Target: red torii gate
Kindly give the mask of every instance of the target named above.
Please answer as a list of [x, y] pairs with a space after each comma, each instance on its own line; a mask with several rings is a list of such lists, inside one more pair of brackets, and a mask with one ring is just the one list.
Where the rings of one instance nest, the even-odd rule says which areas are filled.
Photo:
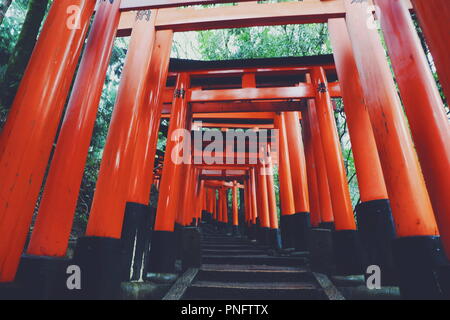
[[[421, 294], [436, 294], [432, 273], [434, 266], [427, 257], [439, 257], [440, 236], [446, 253], [450, 257], [450, 198], [446, 195], [450, 181], [450, 131], [438, 92], [408, 13], [411, 8], [405, 1], [374, 0], [383, 13], [380, 20], [409, 122], [412, 138], [408, 132], [401, 105], [377, 31], [367, 28], [366, 19], [369, 3], [347, 0], [311, 1], [268, 4], [245, 4], [223, 8], [187, 9], [168, 8], [136, 13], [130, 10], [178, 6], [188, 3], [215, 3], [219, 1], [179, 1], [141, 2], [123, 0], [99, 2], [71, 95], [47, 181], [37, 221], [27, 253], [37, 256], [64, 256], [74, 208], [97, 108], [114, 37], [131, 34], [130, 44], [108, 136], [86, 235], [78, 244], [80, 252], [96, 246], [86, 255], [93, 259], [107, 247], [111, 249], [110, 259], [114, 260], [119, 246], [126, 203], [134, 202], [140, 210], [145, 210], [152, 179], [141, 179], [143, 173], [152, 171], [158, 126], [163, 103], [173, 32], [203, 29], [318, 22], [328, 23], [342, 95], [346, 104], [351, 137], [363, 203], [357, 210], [361, 231], [371, 223], [362, 212], [383, 211], [384, 229], [378, 235], [380, 255], [391, 250], [388, 243], [394, 236], [389, 207], [392, 211], [396, 238], [392, 250], [398, 269], [402, 271], [400, 284], [403, 292], [413, 295], [419, 291], [408, 284], [413, 279]], [[0, 137], [0, 174], [2, 181], [0, 192], [0, 281], [9, 282], [14, 279], [58, 125], [95, 4], [93, 0], [54, 1], [15, 99], [7, 122]], [[201, 90], [190, 87], [188, 71], [179, 74], [171, 110], [171, 133], [177, 128], [189, 128], [192, 116], [187, 110], [188, 103], [225, 100], [309, 98], [307, 109], [303, 110], [312, 144], [305, 143], [306, 158], [316, 161], [318, 208], [325, 213], [332, 208], [336, 231], [344, 231], [335, 240], [339, 248], [355, 241], [356, 228], [331, 115], [331, 97], [334, 88], [327, 84], [324, 68], [314, 67], [309, 70], [310, 82], [295, 88], [274, 90], [275, 94], [268, 96], [266, 90]], [[412, 4], [426, 33], [444, 89], [448, 95], [449, 58], [447, 42], [435, 24], [448, 20], [449, 4], [442, 0], [436, 0], [443, 14], [435, 19], [429, 8], [414, 0]], [[297, 214], [302, 205], [294, 203], [288, 139], [281, 140], [280, 178], [282, 214], [286, 216]], [[165, 187], [164, 179], [180, 182], [180, 168], [166, 160], [160, 188], [166, 197], [175, 197], [157, 210], [174, 213], [178, 209], [177, 196]], [[80, 29], [50, 28], [54, 25], [65, 25], [67, 5], [77, 5], [80, 9]], [[172, 226], [157, 213], [157, 230], [171, 232]], [[275, 117], [275, 126], [283, 131], [287, 125], [283, 113]], [[110, 263], [97, 261], [100, 269], [110, 270]], [[361, 134], [369, 139], [365, 144], [357, 138]], [[216, 105], [218, 113], [228, 107]], [[317, 150], [317, 143], [322, 143], [323, 151]]]

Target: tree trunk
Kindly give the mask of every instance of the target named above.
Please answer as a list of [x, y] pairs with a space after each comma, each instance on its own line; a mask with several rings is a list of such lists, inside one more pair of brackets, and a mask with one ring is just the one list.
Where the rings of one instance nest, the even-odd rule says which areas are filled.
[[26, 17], [19, 36], [18, 40], [8, 61], [7, 68], [0, 85], [0, 105], [7, 109], [11, 106], [21, 79], [34, 48], [41, 24], [46, 12], [48, 4], [48, 0], [30, 0]]
[[1, 25], [5, 15], [8, 9], [12, 2], [12, 0], [0, 0], [0, 25]]

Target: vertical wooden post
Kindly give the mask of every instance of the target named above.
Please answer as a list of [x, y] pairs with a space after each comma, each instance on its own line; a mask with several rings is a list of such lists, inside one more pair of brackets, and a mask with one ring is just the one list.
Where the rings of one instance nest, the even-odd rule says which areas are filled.
[[238, 236], [239, 232], [239, 224], [238, 205], [237, 193], [238, 193], [237, 181], [233, 181], [232, 194], [232, 215], [233, 219], [232, 223], [233, 227], [233, 234]]
[[322, 67], [316, 67], [312, 69], [311, 78], [312, 83], [316, 92], [316, 104], [318, 122], [321, 134], [322, 145], [324, 154], [333, 209], [335, 226], [335, 230], [333, 234], [333, 242], [336, 259], [337, 272], [343, 274], [358, 274], [363, 273], [362, 266], [362, 252], [359, 241], [349, 191], [342, 154], [340, 147], [336, 125], [333, 113], [333, 108], [328, 88], [328, 84], [325, 73]]
[[89, 146], [95, 122], [98, 106], [115, 37], [120, 17], [118, 0], [116, 3], [102, 2], [98, 6], [81, 61], [61, 128], [45, 186], [37, 217], [27, 252], [31, 255], [64, 257], [66, 253], [71, 228]]
[[284, 112], [275, 115], [274, 122], [274, 127], [278, 130], [279, 140], [279, 167], [278, 165], [279, 173], [280, 195], [281, 213], [280, 224], [283, 246], [285, 248], [291, 248], [295, 246], [293, 235], [293, 231], [291, 227], [293, 225], [292, 220], [294, 220], [295, 210], [295, 204], [294, 200], [290, 165], [289, 160], [289, 153], [286, 129], [285, 116]]
[[134, 149], [136, 141], [138, 122], [138, 116], [147, 104], [146, 87], [148, 80], [147, 76], [150, 68], [152, 51], [155, 35], [154, 27], [157, 11], [147, 11], [150, 17], [138, 12], [135, 24], [132, 33], [129, 47], [123, 71], [103, 156], [87, 228], [85, 235], [120, 239], [125, 206], [129, 191], [129, 179], [132, 166]]
[[261, 244], [265, 245], [269, 244], [269, 240], [270, 224], [268, 196], [267, 190], [266, 175], [264, 164], [262, 164], [257, 167], [256, 177], [257, 185], [257, 192], [259, 207], [258, 205], [259, 219], [258, 238]]
[[305, 152], [305, 156], [307, 172], [308, 181], [309, 199], [310, 197], [311, 225], [314, 227], [319, 227], [320, 223], [322, 222], [320, 214], [320, 207], [319, 190], [317, 178], [317, 172], [316, 172], [318, 163], [315, 159], [314, 154], [314, 146], [312, 140], [311, 130], [309, 122], [308, 115], [307, 111], [302, 113], [303, 133], [303, 140]]
[[[448, 194], [450, 187], [450, 127], [438, 89], [428, 64], [427, 59], [421, 45], [408, 9], [403, 1], [396, 0], [392, 1], [376, 1], [382, 12], [380, 19], [385, 39], [402, 98], [403, 103], [408, 119], [411, 131], [431, 201], [438, 224], [442, 242], [448, 258], [450, 258], [450, 198]], [[450, 14], [450, 7], [447, 2], [434, 16], [441, 16], [441, 9], [448, 9], [447, 14]]]
[[405, 297], [416, 298], [425, 297], [429, 299], [438, 295], [439, 290], [434, 275], [435, 262], [442, 252], [439, 248], [440, 244], [436, 222], [413, 144], [406, 125], [402, 108], [377, 30], [368, 28], [365, 14], [369, 11], [367, 3], [353, 3], [349, 0], [344, 1], [347, 13], [346, 21], [363, 90], [373, 129], [391, 205], [398, 238], [394, 241], [393, 248], [394, 259], [397, 266], [402, 293]]
[[179, 129], [185, 129], [188, 110], [188, 105], [186, 97], [186, 92], [189, 86], [189, 75], [186, 73], [179, 73], [177, 80], [175, 94], [172, 105], [172, 109], [167, 140], [166, 153], [164, 160], [156, 218], [154, 230], [152, 236], [152, 244], [149, 256], [149, 270], [152, 272], [173, 272], [174, 268], [176, 239], [174, 233], [175, 220], [179, 204], [180, 195], [184, 181], [181, 181], [181, 171], [184, 164], [176, 162], [172, 159], [172, 155], [178, 155], [179, 148], [182, 146], [184, 137], [180, 134]]
[[[66, 99], [94, 8], [95, 0], [67, 0], [54, 2], [51, 7], [16, 95], [7, 121], [0, 135], [0, 174], [2, 181], [0, 192], [0, 282], [13, 282], [29, 228], [35, 205], [39, 192]], [[79, 7], [79, 29], [71, 28], [67, 23], [67, 7], [72, 5]]]
[[450, 99], [450, 67], [449, 46], [450, 34], [445, 30], [448, 30], [448, 22], [450, 18], [450, 3], [445, 0], [436, 0], [430, 1], [412, 0], [413, 7], [418, 18], [431, 52], [443, 90], [447, 99]]
[[359, 234], [367, 256], [367, 265], [379, 265], [384, 272], [384, 281], [392, 277], [393, 273], [392, 251], [391, 244], [395, 236], [394, 224], [376, 144], [367, 108], [364, 102], [364, 97], [345, 21], [342, 17], [342, 19], [331, 19], [328, 23], [331, 42], [333, 49], [336, 67], [342, 92], [349, 133], [351, 141], [360, 195], [361, 203], [357, 205], [356, 210]]
[[305, 118], [308, 122], [313, 146], [314, 156], [316, 163], [316, 171], [317, 175], [319, 199], [321, 220], [322, 220], [321, 224], [319, 225], [321, 228], [334, 229], [334, 216], [328, 179], [324, 151], [322, 147], [322, 143], [321, 134], [318, 123], [316, 105], [314, 100], [307, 101], [308, 107], [305, 113]]
[[172, 48], [173, 30], [162, 30], [156, 32], [155, 42], [151, 59], [152, 63], [149, 70], [148, 79], [149, 83], [146, 94], [150, 98], [139, 117], [139, 124], [135, 150], [133, 158], [133, 164], [130, 175], [130, 188], [128, 201], [143, 204], [147, 204], [151, 187], [153, 169], [161, 117], [162, 102], [161, 99], [166, 85], [171, 48]]
[[305, 157], [302, 136], [302, 132], [298, 112], [285, 112], [287, 141], [289, 142], [289, 161], [291, 169], [292, 183], [295, 207], [296, 212], [294, 216], [293, 226], [292, 227], [295, 231], [295, 246], [298, 251], [304, 251], [308, 250], [308, 235], [311, 227], [310, 216], [310, 209]]
[[275, 191], [273, 172], [273, 166], [271, 158], [269, 157], [267, 162], [266, 177], [267, 188], [269, 208], [270, 231], [269, 236], [269, 244], [277, 248], [281, 248], [281, 235], [279, 229], [278, 216], [278, 212]]

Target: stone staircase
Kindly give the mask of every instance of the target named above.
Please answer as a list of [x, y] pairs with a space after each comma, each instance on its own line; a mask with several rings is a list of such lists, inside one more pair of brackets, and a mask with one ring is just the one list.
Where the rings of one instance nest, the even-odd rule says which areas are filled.
[[188, 270], [174, 285], [164, 299], [171, 300], [298, 300], [302, 299], [315, 300], [339, 299], [343, 298], [326, 276], [313, 273], [308, 267], [308, 252], [293, 253], [284, 252], [260, 246], [243, 237], [237, 237], [217, 231], [213, 228], [204, 226], [202, 230], [202, 264], [200, 268]]

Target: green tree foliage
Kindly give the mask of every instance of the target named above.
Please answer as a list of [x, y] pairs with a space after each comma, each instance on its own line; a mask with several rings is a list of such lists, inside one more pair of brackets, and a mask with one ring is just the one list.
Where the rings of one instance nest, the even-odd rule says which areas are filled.
[[1, 24], [3, 20], [6, 13], [12, 2], [12, 0], [0, 0], [0, 24]]
[[5, 72], [0, 83], [0, 104], [3, 108], [8, 109], [12, 103], [21, 79], [33, 50], [36, 42], [43, 19], [47, 11], [48, 4], [48, 0], [30, 0], [28, 4], [28, 8], [24, 23], [23, 23], [20, 34], [14, 48], [9, 57]]

